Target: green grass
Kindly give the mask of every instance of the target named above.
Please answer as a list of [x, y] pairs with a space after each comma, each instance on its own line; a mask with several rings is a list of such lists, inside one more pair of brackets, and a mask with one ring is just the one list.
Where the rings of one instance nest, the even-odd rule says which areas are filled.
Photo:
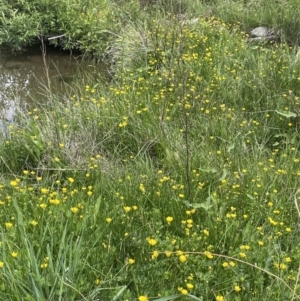
[[[10, 134], [2, 138], [0, 146], [1, 189], [0, 299], [5, 300], [212, 300], [299, 300], [299, 238], [297, 205], [300, 173], [299, 136], [299, 95], [300, 73], [295, 49], [288, 43], [250, 44], [242, 28], [248, 26], [238, 8], [246, 6], [237, 0], [230, 8], [236, 19], [222, 19], [232, 2], [211, 1], [206, 7], [212, 7], [215, 17], [206, 14], [194, 24], [184, 25], [175, 15], [147, 7], [139, 20], [129, 20], [108, 49], [114, 76], [112, 82], [79, 79], [66, 95], [62, 96], [52, 91], [46, 104], [38, 100], [30, 111], [19, 115], [17, 123], [10, 126]], [[194, 6], [186, 1], [186, 10]]]

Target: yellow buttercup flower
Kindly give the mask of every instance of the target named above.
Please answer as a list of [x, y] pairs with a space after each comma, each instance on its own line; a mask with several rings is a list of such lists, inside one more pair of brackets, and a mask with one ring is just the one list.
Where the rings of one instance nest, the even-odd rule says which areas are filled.
[[173, 217], [169, 216], [166, 218], [166, 220], [168, 223], [169, 224], [173, 221]]
[[13, 226], [13, 224], [9, 222], [5, 223], [6, 230], [7, 229], [14, 227]]
[[151, 238], [149, 238], [148, 236], [147, 241], [151, 246], [155, 246], [157, 243], [157, 241], [155, 239]]
[[194, 285], [190, 283], [187, 283], [186, 285], [188, 289], [193, 289], [194, 287]]
[[180, 262], [184, 263], [185, 261], [186, 263], [187, 257], [184, 255], [180, 255], [179, 258]]
[[237, 293], [238, 292], [241, 291], [241, 290], [240, 286], [236, 285], [235, 284], [234, 289]]
[[74, 213], [77, 213], [79, 209], [76, 207], [71, 207], [71, 211]]
[[206, 251], [205, 250], [204, 254], [207, 258], [212, 259], [213, 257], [214, 256], [210, 253], [212, 252]]

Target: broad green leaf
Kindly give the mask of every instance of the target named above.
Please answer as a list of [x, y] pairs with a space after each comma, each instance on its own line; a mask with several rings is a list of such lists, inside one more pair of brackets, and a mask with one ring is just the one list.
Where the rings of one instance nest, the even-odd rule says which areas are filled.
[[225, 167], [223, 170], [223, 171], [222, 175], [219, 180], [220, 181], [221, 181], [226, 178], [227, 174], [227, 171]]
[[121, 287], [121, 288], [113, 298], [112, 301], [115, 301], [119, 299], [119, 298], [122, 294], [127, 288], [126, 284], [125, 286]]
[[252, 200], [256, 199], [255, 198], [249, 194], [246, 194], [248, 198], [250, 198]]
[[287, 118], [293, 117], [297, 117], [297, 114], [289, 111], [275, 110], [276, 113]]
[[193, 295], [190, 294], [186, 295], [193, 299], [199, 301], [203, 301], [203, 300]]

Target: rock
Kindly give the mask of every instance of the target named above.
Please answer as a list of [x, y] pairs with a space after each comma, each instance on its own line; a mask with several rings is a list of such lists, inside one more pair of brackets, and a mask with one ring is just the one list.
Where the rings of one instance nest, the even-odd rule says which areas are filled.
[[247, 40], [250, 41], [268, 41], [275, 40], [278, 38], [279, 34], [279, 32], [277, 33], [273, 32], [275, 31], [271, 29], [271, 30], [264, 26], [260, 26], [255, 28], [250, 31], [251, 37]]
[[269, 35], [271, 31], [266, 27], [262, 26], [260, 26], [255, 28], [254, 28], [250, 33], [252, 37], [265, 37]]
[[187, 20], [183, 20], [182, 23], [182, 25], [193, 25], [198, 23], [199, 19], [200, 18], [195, 18], [193, 19]]

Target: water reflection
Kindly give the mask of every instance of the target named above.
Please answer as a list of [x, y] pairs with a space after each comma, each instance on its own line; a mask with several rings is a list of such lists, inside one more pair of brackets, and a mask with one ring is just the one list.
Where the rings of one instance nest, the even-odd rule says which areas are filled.
[[3, 122], [13, 122], [14, 114], [17, 106], [23, 108], [27, 106], [32, 98], [43, 100], [43, 91], [48, 87], [49, 83], [48, 79], [50, 80], [52, 88], [61, 90], [62, 86], [62, 82], [66, 82], [70, 83], [78, 70], [78, 62], [74, 56], [69, 56], [71, 54], [54, 49], [47, 49], [45, 59], [43, 60], [42, 50], [38, 47], [29, 49], [24, 53], [13, 55], [4, 49], [0, 49], [0, 129], [3, 128]]

